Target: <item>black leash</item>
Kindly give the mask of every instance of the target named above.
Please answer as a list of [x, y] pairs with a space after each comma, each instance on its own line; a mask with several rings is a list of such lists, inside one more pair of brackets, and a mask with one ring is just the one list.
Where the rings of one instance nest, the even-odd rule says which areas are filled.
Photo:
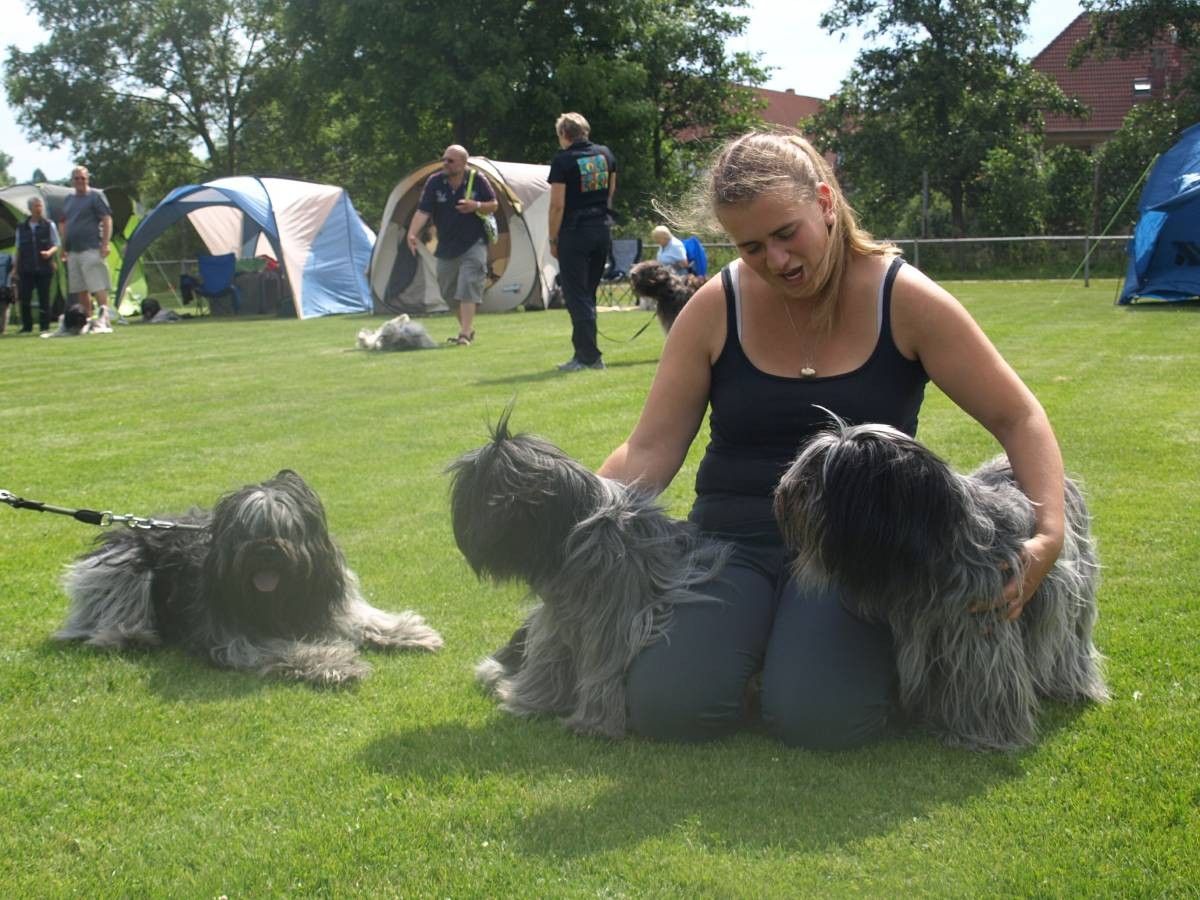
[[19, 497], [4, 489], [0, 489], [0, 502], [11, 506], [15, 509], [25, 509], [41, 512], [47, 512], [69, 516], [85, 524], [106, 527], [116, 524], [121, 524], [131, 528], [148, 530], [152, 529], [167, 530], [204, 530], [205, 526], [160, 520], [127, 514], [120, 515], [107, 511], [100, 511], [88, 509], [71, 509]]
[[648, 319], [631, 337], [622, 339], [613, 338], [604, 333], [597, 326], [597, 331], [598, 335], [611, 342], [618, 343], [627, 343], [631, 342], [640, 336], [656, 319], [656, 314], [652, 311]]

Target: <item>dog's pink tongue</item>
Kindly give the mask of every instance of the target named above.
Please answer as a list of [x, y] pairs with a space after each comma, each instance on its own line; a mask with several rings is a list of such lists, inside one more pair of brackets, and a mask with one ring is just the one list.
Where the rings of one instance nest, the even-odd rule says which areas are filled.
[[276, 588], [280, 580], [280, 576], [278, 572], [274, 570], [262, 570], [255, 573], [253, 577], [253, 583], [258, 591], [266, 593], [273, 592]]

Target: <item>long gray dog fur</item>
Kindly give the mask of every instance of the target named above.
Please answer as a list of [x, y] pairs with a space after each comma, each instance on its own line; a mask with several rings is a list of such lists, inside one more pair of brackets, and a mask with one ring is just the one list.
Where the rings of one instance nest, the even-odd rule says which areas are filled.
[[331, 686], [358, 680], [371, 669], [356, 653], [359, 646], [434, 651], [442, 646], [442, 637], [414, 612], [393, 613], [372, 607], [362, 595], [358, 579], [328, 532], [324, 508], [317, 494], [294, 472], [285, 469], [269, 480], [226, 494], [211, 512], [197, 508], [173, 520], [200, 529], [111, 529], [100, 534], [97, 547], [68, 566], [62, 582], [72, 602], [67, 621], [55, 637], [105, 649], [148, 648], [171, 642], [188, 648], [219, 665]]
[[915, 439], [884, 425], [848, 425], [839, 421], [804, 447], [777, 487], [775, 509], [784, 538], [796, 551], [794, 569], [798, 578], [829, 582], [842, 589], [847, 607], [865, 619], [889, 624], [895, 639], [901, 707], [953, 745], [1000, 750], [1020, 748], [1035, 742], [1040, 699], [1104, 702], [1108, 697], [1092, 635], [1097, 616], [1098, 559], [1090, 531], [1090, 514], [1076, 483], [1068, 479], [1066, 487], [1066, 534], [1062, 553], [1017, 620], [1007, 622], [999, 612], [972, 612], [981, 607], [991, 609], [1001, 596], [1006, 581], [1022, 572], [1021, 546], [1034, 530], [1034, 507], [1015, 482], [1007, 457], [999, 456], [969, 475], [959, 474]]
[[476, 668], [477, 677], [508, 711], [519, 715], [554, 714], [576, 733], [618, 738], [626, 734], [625, 677], [631, 662], [643, 648], [663, 637], [676, 604], [708, 600], [697, 588], [714, 577], [726, 559], [728, 548], [704, 538], [689, 524], [669, 517], [645, 493], [593, 474], [551, 443], [531, 435], [508, 433], [509, 409], [505, 412], [487, 444], [465, 454], [450, 465], [452, 521], [457, 544], [478, 577], [525, 583], [541, 601], [506, 646], [482, 661]]

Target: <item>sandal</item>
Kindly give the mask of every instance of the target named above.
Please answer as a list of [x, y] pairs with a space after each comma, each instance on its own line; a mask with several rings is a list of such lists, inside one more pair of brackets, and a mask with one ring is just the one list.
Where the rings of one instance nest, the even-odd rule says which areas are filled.
[[446, 339], [448, 343], [460, 346], [470, 346], [474, 335], [473, 331], [469, 336], [461, 333], [454, 337]]

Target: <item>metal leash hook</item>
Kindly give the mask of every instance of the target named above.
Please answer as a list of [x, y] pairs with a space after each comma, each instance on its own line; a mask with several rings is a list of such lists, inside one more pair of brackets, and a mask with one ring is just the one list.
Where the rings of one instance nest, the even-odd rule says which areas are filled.
[[71, 516], [78, 521], [103, 527], [120, 524], [130, 528], [146, 530], [204, 530], [204, 526], [200, 525], [174, 522], [143, 517], [128, 514], [118, 515], [108, 511], [100, 511], [85, 509], [72, 509], [24, 499], [4, 489], [0, 489], [0, 503], [5, 503], [17, 509], [25, 509]]

